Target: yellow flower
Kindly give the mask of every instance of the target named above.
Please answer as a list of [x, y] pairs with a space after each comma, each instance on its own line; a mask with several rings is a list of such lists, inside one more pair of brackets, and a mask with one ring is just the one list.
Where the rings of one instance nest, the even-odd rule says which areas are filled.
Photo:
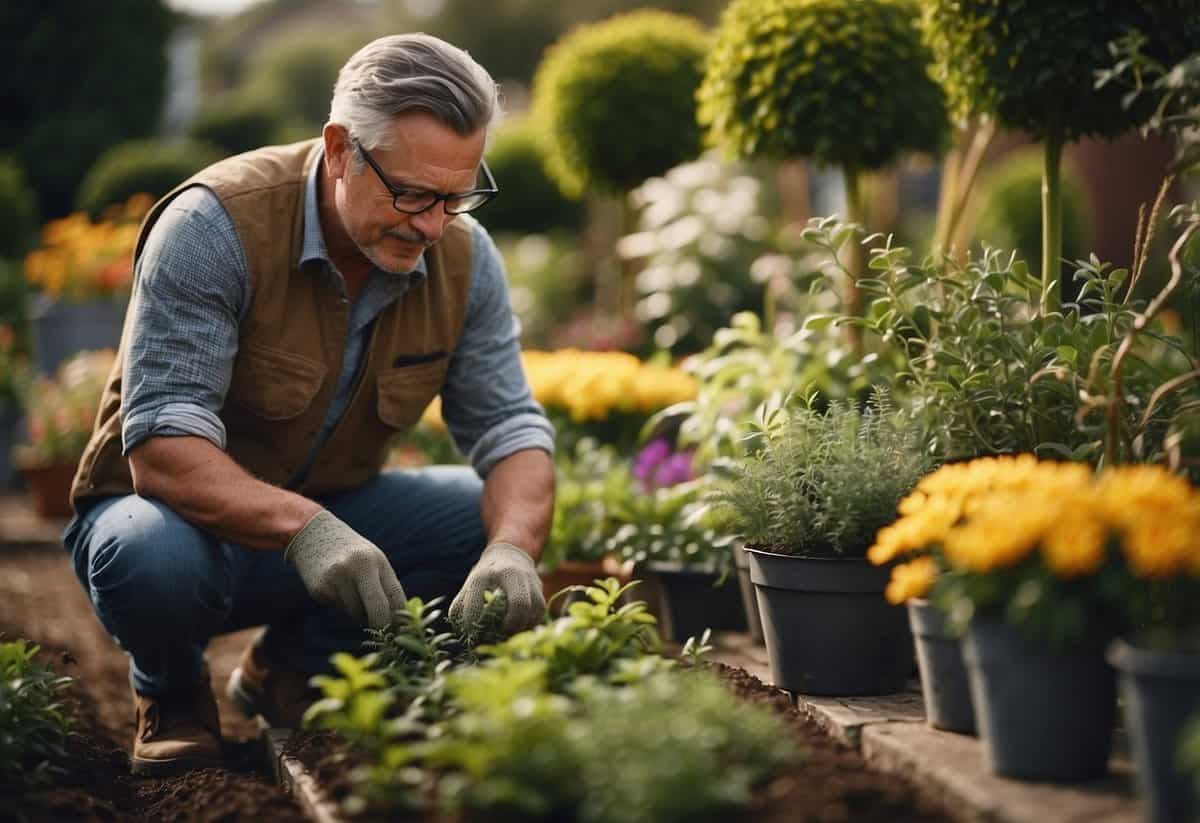
[[936, 580], [937, 572], [936, 565], [932, 557], [922, 556], [908, 563], [899, 565], [893, 568], [890, 581], [885, 591], [886, 600], [894, 605], [899, 605], [913, 598], [920, 598], [926, 596]]
[[1057, 518], [1051, 522], [1042, 539], [1042, 556], [1047, 566], [1060, 578], [1070, 578], [1094, 574], [1105, 560], [1107, 542], [1110, 531], [1108, 524], [1096, 516], [1095, 508], [1090, 503], [1091, 495], [1079, 495], [1060, 505]]

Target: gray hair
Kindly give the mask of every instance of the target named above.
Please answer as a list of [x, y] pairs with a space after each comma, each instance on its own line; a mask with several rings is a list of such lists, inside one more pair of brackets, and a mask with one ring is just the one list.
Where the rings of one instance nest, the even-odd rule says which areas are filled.
[[363, 47], [351, 57], [339, 72], [332, 99], [330, 121], [343, 127], [366, 148], [389, 147], [391, 119], [410, 112], [425, 112], [463, 136], [490, 129], [502, 112], [498, 87], [488, 72], [463, 50], [430, 35], [416, 33], [381, 37]]

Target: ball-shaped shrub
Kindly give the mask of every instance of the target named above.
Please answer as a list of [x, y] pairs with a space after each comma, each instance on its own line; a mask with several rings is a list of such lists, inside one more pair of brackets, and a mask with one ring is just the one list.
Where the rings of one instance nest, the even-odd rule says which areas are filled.
[[1150, 37], [1145, 53], [1169, 64], [1184, 55], [1189, 32], [1200, 35], [1200, 5], [1188, 0], [1014, 0], [924, 0], [923, 31], [936, 59], [935, 74], [946, 86], [955, 112], [961, 118], [974, 113], [993, 113], [1004, 127], [1026, 130], [1039, 139], [1048, 138], [1068, 142], [1087, 135], [1115, 136], [1142, 122], [1149, 115], [1150, 100], [1126, 109], [1120, 100], [1126, 90], [1113, 83], [1096, 89], [1096, 74], [1114, 63], [1106, 45], [1135, 29]]
[[692, 18], [656, 11], [640, 11], [577, 27], [550, 48], [536, 73], [533, 86], [535, 114], [547, 124], [550, 154], [548, 169], [566, 195], [576, 196], [589, 186], [612, 192], [623, 192], [699, 154], [702, 142], [696, 119], [695, 93], [701, 79], [703, 58], [710, 42], [705, 30]]
[[723, 14], [699, 94], [699, 116], [713, 142], [729, 146], [742, 157], [807, 157], [819, 164], [858, 170], [877, 169], [890, 164], [906, 151], [939, 151], [948, 133], [945, 95], [930, 73], [931, 55], [919, 36], [916, 5], [909, 0], [734, 0]]
[[487, 161], [502, 193], [479, 214], [483, 223], [492, 231], [520, 233], [541, 233], [557, 228], [577, 228], [583, 216], [580, 202], [565, 198], [545, 170], [547, 149], [545, 132], [534, 119], [526, 116], [507, 121], [497, 131], [486, 153]]
[[284, 123], [283, 114], [276, 102], [261, 94], [235, 92], [224, 96], [200, 111], [190, 131], [194, 139], [214, 145], [228, 154], [236, 154], [272, 144], [277, 140]]
[[36, 230], [36, 195], [28, 184], [20, 166], [12, 158], [0, 158], [0, 259], [20, 257], [28, 248]]
[[136, 193], [147, 193], [157, 198], [163, 195], [195, 173], [221, 158], [223, 154], [213, 146], [195, 141], [169, 141], [150, 139], [123, 143], [105, 152], [91, 169], [81, 185], [77, 208], [98, 216], [107, 205], [123, 202]]
[[[977, 196], [981, 205], [975, 231], [975, 238], [992, 246], [1014, 251], [1033, 268], [1042, 257], [1041, 191], [1043, 166], [1042, 154], [1036, 147], [1019, 150], [1004, 158], [980, 180]], [[1080, 179], [1065, 166], [1062, 183], [1063, 225], [1063, 255], [1068, 261], [1086, 257], [1090, 240], [1090, 217], [1086, 192]]]

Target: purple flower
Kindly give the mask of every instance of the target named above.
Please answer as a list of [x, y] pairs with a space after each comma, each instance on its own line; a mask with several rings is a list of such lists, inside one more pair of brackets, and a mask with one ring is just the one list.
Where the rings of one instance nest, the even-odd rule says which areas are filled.
[[651, 441], [639, 452], [635, 458], [632, 470], [635, 477], [645, 486], [649, 486], [660, 464], [671, 455], [671, 445], [667, 440], [659, 438]]
[[653, 485], [658, 488], [672, 486], [692, 479], [691, 467], [693, 454], [689, 451], [681, 451], [673, 454], [659, 464], [653, 475]]

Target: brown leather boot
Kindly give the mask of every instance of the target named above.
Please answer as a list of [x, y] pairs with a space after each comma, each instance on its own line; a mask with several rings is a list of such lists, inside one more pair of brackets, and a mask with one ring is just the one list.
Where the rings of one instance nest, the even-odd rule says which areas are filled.
[[225, 693], [237, 708], [248, 717], [261, 716], [271, 727], [297, 729], [302, 728], [302, 718], [307, 708], [320, 697], [319, 691], [308, 684], [309, 674], [285, 668], [269, 660], [257, 640], [248, 646], [229, 679]]
[[189, 693], [172, 693], [155, 697], [134, 693], [136, 716], [136, 729], [131, 766], [133, 774], [149, 776], [165, 776], [195, 769], [220, 766], [222, 761], [221, 742], [218, 708], [209, 683], [206, 679]]

